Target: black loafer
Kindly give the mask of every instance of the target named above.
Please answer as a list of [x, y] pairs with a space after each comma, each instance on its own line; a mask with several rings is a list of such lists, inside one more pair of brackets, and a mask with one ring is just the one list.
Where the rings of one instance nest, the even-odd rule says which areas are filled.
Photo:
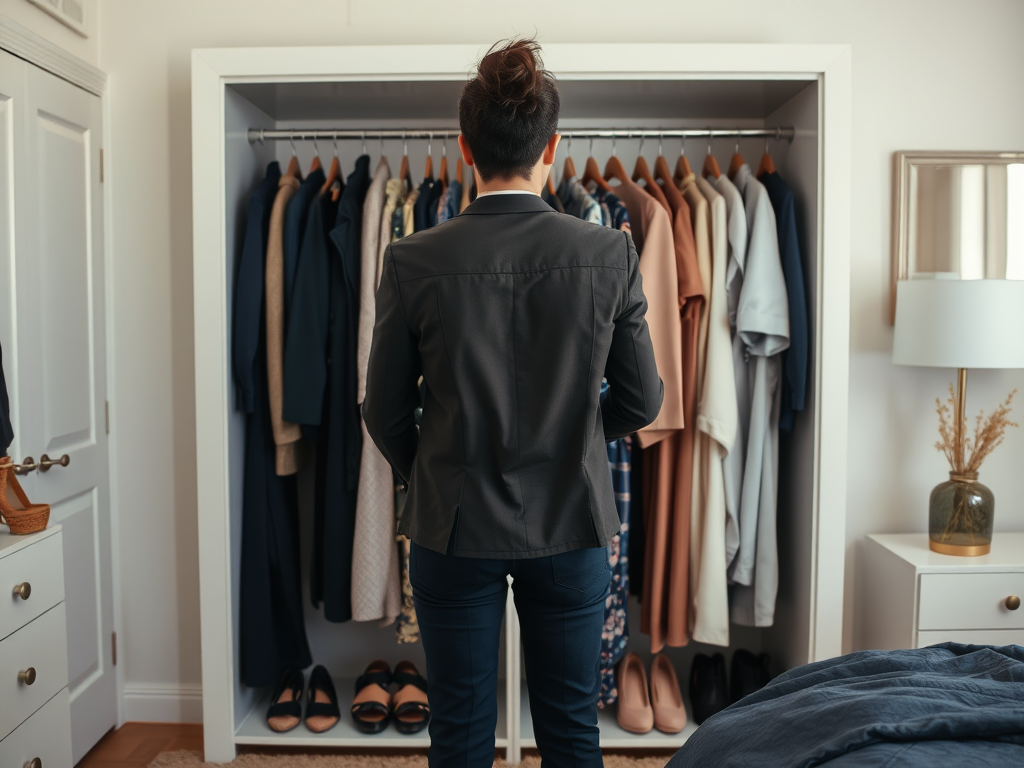
[[770, 668], [770, 660], [768, 654], [761, 654], [757, 656], [746, 650], [740, 649], [735, 651], [731, 659], [730, 690], [731, 702], [735, 703], [746, 696], [766, 686], [771, 679]]
[[282, 673], [271, 697], [271, 704], [267, 710], [266, 719], [268, 726], [276, 732], [282, 733], [292, 730], [302, 721], [302, 712], [301, 703], [304, 685], [304, 679], [302, 671], [296, 668], [287, 668]]
[[697, 653], [692, 662], [689, 686], [690, 698], [695, 722], [699, 725], [729, 705], [724, 655], [717, 653], [712, 656]]
[[331, 677], [325, 667], [317, 665], [311, 673], [306, 699], [305, 724], [308, 729], [316, 733], [322, 733], [334, 727], [340, 721], [340, 711], [336, 690]]

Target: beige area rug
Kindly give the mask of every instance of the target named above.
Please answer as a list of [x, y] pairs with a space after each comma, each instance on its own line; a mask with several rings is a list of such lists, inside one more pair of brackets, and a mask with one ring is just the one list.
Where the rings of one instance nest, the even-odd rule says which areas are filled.
[[[343, 755], [280, 755], [244, 754], [228, 765], [237, 768], [427, 768], [427, 759], [423, 756]], [[149, 768], [221, 768], [222, 764], [205, 763], [198, 752], [179, 751], [160, 754]], [[664, 768], [668, 757], [636, 757], [620, 755], [605, 755], [604, 760], [605, 768]], [[526, 756], [519, 768], [540, 768], [540, 758], [536, 756]], [[494, 763], [494, 768], [508, 768], [503, 759]]]

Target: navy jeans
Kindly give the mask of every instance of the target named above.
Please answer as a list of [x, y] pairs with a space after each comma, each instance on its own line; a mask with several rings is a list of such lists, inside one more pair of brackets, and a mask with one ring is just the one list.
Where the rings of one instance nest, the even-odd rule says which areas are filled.
[[514, 599], [521, 627], [525, 670], [535, 734], [543, 768], [601, 768], [602, 763], [597, 722], [598, 672], [605, 605], [610, 575], [606, 548], [586, 548], [534, 559], [505, 560], [458, 557], [427, 550], [412, 543], [410, 577], [426, 660], [431, 711], [429, 765], [433, 768], [490, 768], [493, 762], [497, 704], [499, 643], [508, 586], [506, 575], [512, 575]]

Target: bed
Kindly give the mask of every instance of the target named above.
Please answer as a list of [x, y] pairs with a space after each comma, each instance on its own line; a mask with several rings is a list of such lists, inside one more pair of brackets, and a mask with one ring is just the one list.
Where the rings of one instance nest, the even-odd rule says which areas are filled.
[[1024, 765], [1024, 648], [1014, 645], [999, 647], [947, 643], [922, 649], [894, 651], [865, 651], [793, 669], [705, 722], [669, 762], [667, 768], [806, 768], [817, 765], [838, 768], [1000, 768]]

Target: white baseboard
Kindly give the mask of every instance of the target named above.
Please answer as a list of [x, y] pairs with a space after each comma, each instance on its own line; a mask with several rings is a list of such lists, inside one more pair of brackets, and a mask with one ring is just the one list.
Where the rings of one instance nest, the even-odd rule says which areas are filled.
[[126, 683], [124, 689], [125, 718], [126, 722], [151, 722], [202, 723], [202, 689], [200, 685], [182, 685], [138, 684]]

